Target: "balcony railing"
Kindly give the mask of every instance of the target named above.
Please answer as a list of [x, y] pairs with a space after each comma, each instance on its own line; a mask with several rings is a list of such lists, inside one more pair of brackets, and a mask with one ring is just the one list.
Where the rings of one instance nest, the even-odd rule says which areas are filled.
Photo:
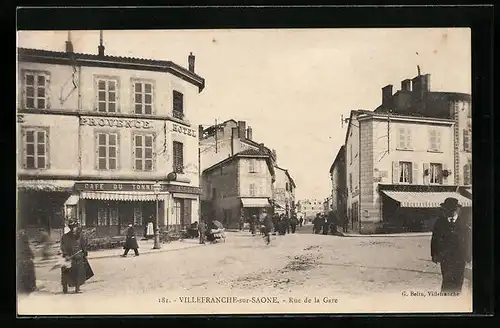
[[183, 120], [184, 118], [184, 113], [180, 111], [175, 111], [174, 109], [173, 113], [173, 117], [179, 119]]

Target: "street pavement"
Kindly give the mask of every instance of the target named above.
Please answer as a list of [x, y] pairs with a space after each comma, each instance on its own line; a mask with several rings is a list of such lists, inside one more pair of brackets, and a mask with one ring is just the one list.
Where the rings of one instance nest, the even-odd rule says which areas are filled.
[[[252, 236], [247, 232], [227, 232], [227, 242], [178, 249], [168, 252], [152, 252], [126, 258], [116, 257], [89, 257], [95, 276], [82, 286], [82, 294], [61, 294], [59, 270], [50, 271], [51, 264], [36, 267], [38, 291], [28, 296], [19, 297], [18, 314], [172, 314], [195, 313], [199, 314], [246, 313], [293, 313], [420, 312], [469, 312], [472, 306], [470, 286], [467, 280], [461, 296], [431, 296], [428, 292], [439, 291], [441, 280], [439, 266], [429, 260], [430, 236], [418, 236], [405, 238], [381, 237], [376, 238], [315, 235], [304, 231], [311, 226], [304, 226], [300, 233], [281, 236], [272, 236], [271, 244], [267, 246], [261, 236]], [[226, 299], [200, 298], [204, 297], [229, 296], [237, 298], [236, 303], [225, 303]]]

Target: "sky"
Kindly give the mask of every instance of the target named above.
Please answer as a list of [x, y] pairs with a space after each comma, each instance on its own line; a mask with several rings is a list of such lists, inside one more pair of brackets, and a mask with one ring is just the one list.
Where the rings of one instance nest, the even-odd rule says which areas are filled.
[[[297, 186], [296, 199], [313, 198], [324, 199], [331, 194], [329, 169], [344, 140], [347, 126], [341, 126], [341, 115], [348, 117], [351, 110], [359, 109], [374, 110], [381, 102], [381, 88], [389, 84], [394, 85], [394, 92], [400, 89], [401, 80], [416, 77], [418, 64], [422, 74], [431, 74], [431, 91], [442, 91], [471, 93], [471, 46], [469, 29], [416, 29], [360, 29], [314, 29], [148, 30], [104, 30], [103, 35], [107, 55], [128, 56], [172, 61], [185, 67], [190, 51], [196, 56], [196, 73], [206, 79], [206, 88], [192, 101], [199, 117], [192, 122], [206, 125], [230, 119], [242, 120], [252, 127], [254, 140], [276, 150], [278, 165], [288, 169]], [[68, 31], [18, 31], [18, 46], [64, 52]], [[99, 31], [71, 31], [71, 37], [75, 52], [97, 54]]]

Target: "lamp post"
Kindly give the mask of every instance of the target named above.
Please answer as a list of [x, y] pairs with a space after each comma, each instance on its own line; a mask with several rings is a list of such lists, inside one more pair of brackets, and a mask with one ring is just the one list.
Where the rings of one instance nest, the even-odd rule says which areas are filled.
[[159, 238], [159, 222], [158, 215], [159, 217], [158, 202], [158, 197], [160, 192], [162, 188], [161, 184], [157, 181], [153, 186], [153, 190], [155, 194], [156, 198], [156, 218], [155, 220], [156, 224], [156, 228], [154, 232], [154, 244], [153, 249], [159, 249], [161, 248]]

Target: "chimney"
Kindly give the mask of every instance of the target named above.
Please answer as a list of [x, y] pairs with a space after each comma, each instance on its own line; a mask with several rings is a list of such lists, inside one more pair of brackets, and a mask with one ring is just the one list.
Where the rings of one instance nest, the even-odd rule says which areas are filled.
[[236, 145], [239, 144], [239, 138], [238, 140], [239, 134], [239, 130], [237, 127], [233, 127], [231, 130], [232, 134], [231, 135], [231, 156], [232, 156], [238, 151], [236, 150], [240, 148]]
[[241, 139], [245, 139], [246, 127], [246, 122], [244, 121], [238, 121], [239, 134], [239, 138]]
[[401, 82], [401, 91], [411, 91], [411, 81], [410, 79], [406, 79]]
[[73, 53], [73, 45], [71, 39], [71, 33], [72, 32], [68, 31], [68, 40], [66, 42], [66, 52], [69, 53]]
[[247, 129], [247, 138], [248, 140], [252, 140], [252, 128], [249, 126]]
[[100, 34], [100, 45], [98, 47], [98, 55], [100, 56], [104, 56], [104, 52], [105, 48], [103, 44], [103, 32], [101, 29]]
[[422, 92], [430, 92], [430, 74], [426, 74], [421, 76], [421, 87]]
[[393, 85], [388, 85], [382, 88], [382, 105], [388, 105], [389, 102], [392, 96]]
[[417, 76], [411, 80], [412, 84], [412, 91], [414, 95], [414, 96], [418, 97], [420, 96], [421, 88], [421, 76]]
[[188, 70], [193, 73], [195, 72], [195, 57], [191, 51], [190, 54], [188, 57]]
[[232, 128], [232, 139], [234, 139], [239, 137], [239, 129], [237, 127], [233, 127], [235, 128]]
[[203, 136], [203, 132], [204, 130], [202, 125], [199, 125], [198, 130], [198, 136], [199, 140], [201, 140]]

